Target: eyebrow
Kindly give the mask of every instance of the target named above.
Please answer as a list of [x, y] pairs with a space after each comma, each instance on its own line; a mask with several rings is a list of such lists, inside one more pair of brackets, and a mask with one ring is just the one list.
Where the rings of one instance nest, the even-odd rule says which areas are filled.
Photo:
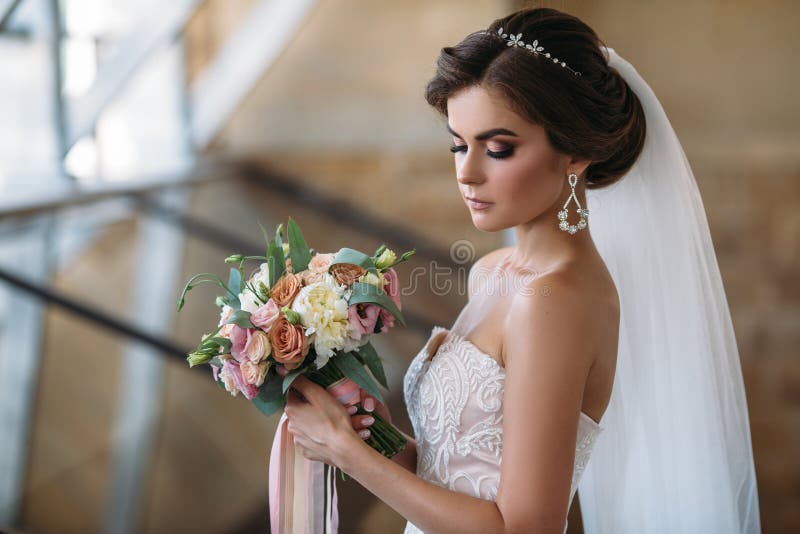
[[[480, 141], [485, 140], [498, 135], [506, 135], [511, 136], [518, 137], [518, 135], [512, 131], [504, 128], [494, 128], [481, 133], [475, 136], [475, 140]], [[457, 137], [463, 139], [463, 137], [452, 129], [448, 123], [447, 128], [448, 132]]]

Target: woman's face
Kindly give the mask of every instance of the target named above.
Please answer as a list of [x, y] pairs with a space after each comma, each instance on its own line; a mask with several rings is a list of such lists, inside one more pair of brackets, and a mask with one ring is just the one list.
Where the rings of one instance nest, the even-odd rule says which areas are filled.
[[[556, 220], [556, 213], [566, 198], [565, 189], [567, 170], [570, 158], [555, 151], [547, 140], [544, 128], [528, 121], [510, 109], [500, 95], [481, 86], [472, 86], [459, 91], [447, 100], [448, 128], [453, 137], [456, 174], [461, 194], [470, 211], [474, 225], [480, 230], [492, 232], [526, 223], [540, 216], [548, 216], [552, 210], [552, 220]], [[474, 203], [468, 198], [474, 198], [487, 204]]]

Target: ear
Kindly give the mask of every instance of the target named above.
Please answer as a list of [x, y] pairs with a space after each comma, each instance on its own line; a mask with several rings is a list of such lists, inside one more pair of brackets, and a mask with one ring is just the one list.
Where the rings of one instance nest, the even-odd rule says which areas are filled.
[[574, 157], [569, 160], [567, 168], [569, 172], [577, 174], [580, 177], [585, 177], [585, 172], [588, 167], [592, 162], [588, 159], [583, 159]]

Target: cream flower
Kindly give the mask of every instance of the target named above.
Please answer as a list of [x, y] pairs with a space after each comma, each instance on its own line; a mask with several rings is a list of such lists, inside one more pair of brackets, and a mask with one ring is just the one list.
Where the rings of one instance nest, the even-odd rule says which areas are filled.
[[344, 287], [337, 284], [331, 275], [326, 273], [321, 281], [302, 288], [295, 298], [291, 309], [301, 315], [301, 323], [306, 330], [306, 336], [313, 336], [314, 347], [318, 357], [317, 367], [324, 365], [329, 357], [333, 356], [335, 350], [342, 347], [347, 342], [349, 325], [347, 297], [348, 293]]

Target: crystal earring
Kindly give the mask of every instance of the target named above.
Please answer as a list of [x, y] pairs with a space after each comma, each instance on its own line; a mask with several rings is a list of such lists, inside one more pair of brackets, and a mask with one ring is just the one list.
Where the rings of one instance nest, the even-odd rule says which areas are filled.
[[[588, 209], [583, 209], [575, 193], [575, 187], [577, 183], [578, 177], [575, 173], [570, 173], [568, 176], [569, 185], [571, 186], [571, 193], [564, 204], [562, 208], [558, 213], [559, 227], [561, 230], [566, 231], [570, 234], [575, 234], [577, 230], [586, 228], [587, 225]], [[580, 219], [576, 225], [570, 225], [567, 220], [568, 211], [567, 207], [571, 199], [574, 199], [577, 205], [576, 211], [580, 217]]]

